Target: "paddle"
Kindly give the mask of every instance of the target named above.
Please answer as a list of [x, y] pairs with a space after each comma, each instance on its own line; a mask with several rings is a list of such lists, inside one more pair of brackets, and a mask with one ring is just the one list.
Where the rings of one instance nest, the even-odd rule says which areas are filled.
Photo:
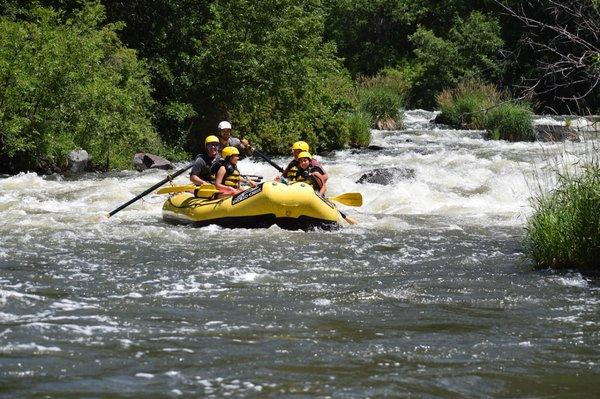
[[205, 198], [209, 198], [213, 194], [221, 192], [212, 184], [206, 184], [199, 186], [192, 184], [181, 186], [174, 186], [164, 187], [158, 190], [156, 194], [164, 194], [177, 193], [189, 191], [194, 190], [197, 197]]
[[258, 182], [262, 181], [263, 177], [264, 176], [252, 175], [241, 175], [243, 178], [257, 182]]
[[110, 212], [107, 216], [109, 218], [115, 214], [133, 203], [156, 189], [169, 181], [183, 173], [193, 167], [194, 161], [181, 169], [172, 174], [167, 177], [143, 192], [122, 205]]
[[279, 172], [284, 173], [284, 169], [275, 163], [269, 158], [260, 151], [253, 147], [251, 147], [254, 153], [255, 153], [261, 157], [264, 160], [279, 171]]
[[[350, 195], [348, 197], [343, 194], [339, 196], [331, 198], [333, 200], [339, 199], [339, 203], [347, 204], [343, 201], [350, 203], [356, 204], [360, 203], [360, 205], [349, 205], [352, 206], [358, 206], [362, 205], [362, 196], [358, 193], [346, 193]], [[269, 158], [260, 151], [255, 148], [252, 148], [254, 152], [276, 169], [283, 174], [285, 170], [275, 163]], [[357, 224], [358, 222], [345, 214], [338, 209], [342, 217], [350, 224]], [[360, 201], [357, 197], [356, 194], [360, 197]]]
[[358, 207], [362, 206], [363, 201], [362, 200], [362, 195], [359, 193], [349, 192], [351, 193], [346, 193], [333, 197], [327, 198], [332, 201], [333, 201], [349, 206]]

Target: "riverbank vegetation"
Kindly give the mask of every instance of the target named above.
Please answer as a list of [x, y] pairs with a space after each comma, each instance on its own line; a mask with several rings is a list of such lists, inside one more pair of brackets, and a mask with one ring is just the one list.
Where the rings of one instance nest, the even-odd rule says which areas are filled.
[[594, 155], [579, 169], [557, 173], [558, 183], [555, 189], [548, 193], [540, 191], [533, 201], [534, 214], [527, 220], [527, 233], [525, 245], [527, 254], [535, 261], [537, 267], [566, 268], [575, 268], [583, 270], [600, 269], [600, 165], [597, 148], [593, 148]]
[[[81, 147], [91, 153], [96, 169], [127, 167], [134, 152], [147, 151], [182, 159], [196, 155], [205, 136], [215, 132], [217, 123], [225, 118], [233, 122], [235, 135], [249, 138], [258, 147], [270, 153], [289, 153], [289, 143], [299, 139], [307, 140], [315, 152], [369, 144], [369, 126], [383, 128], [401, 127], [401, 107], [436, 107], [436, 98], [471, 81], [480, 82], [484, 90], [501, 92], [503, 98], [528, 99], [529, 103], [493, 101], [477, 93], [446, 107], [447, 117], [461, 124], [488, 127], [494, 137], [514, 140], [531, 139], [525, 125], [532, 112], [592, 113], [600, 108], [597, 32], [599, 4], [592, 0], [577, 0], [568, 7], [539, 0], [528, 2], [490, 0], [474, 3], [466, 0], [405, 2], [325, 0], [299, 3], [291, 0], [250, 1], [246, 0], [156, 0], [150, 3], [91, 0], [5, 0], [0, 6], [0, 148], [0, 172], [42, 171], [63, 165], [67, 151]], [[562, 64], [572, 66], [573, 73], [559, 73]]]
[[515, 101], [492, 85], [471, 79], [460, 83], [456, 88], [442, 91], [436, 98], [438, 106], [441, 111], [438, 122], [468, 129], [483, 129], [488, 131], [492, 139], [499, 139], [511, 141], [532, 141], [536, 138], [533, 126], [533, 113], [529, 104], [523, 101]]

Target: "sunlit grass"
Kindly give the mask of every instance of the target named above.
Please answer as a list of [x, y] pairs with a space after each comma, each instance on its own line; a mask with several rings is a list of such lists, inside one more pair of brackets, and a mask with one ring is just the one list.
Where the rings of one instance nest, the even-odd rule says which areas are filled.
[[541, 190], [533, 198], [533, 215], [527, 220], [525, 244], [526, 254], [533, 259], [538, 267], [589, 269], [598, 269], [600, 265], [600, 162], [597, 145], [592, 145], [589, 156], [579, 164], [557, 171], [557, 184], [555, 188], [545, 192]]

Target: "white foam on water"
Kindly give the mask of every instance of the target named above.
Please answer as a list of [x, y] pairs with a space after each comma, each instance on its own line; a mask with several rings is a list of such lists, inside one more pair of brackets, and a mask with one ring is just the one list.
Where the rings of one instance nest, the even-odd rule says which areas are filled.
[[151, 379], [155, 378], [155, 375], [153, 374], [140, 372], [135, 374], [135, 377], [147, 379]]
[[63, 351], [59, 347], [53, 346], [48, 347], [31, 342], [27, 344], [9, 344], [4, 346], [0, 346], [0, 353], [5, 354], [24, 354], [28, 353], [37, 354], [49, 354]]

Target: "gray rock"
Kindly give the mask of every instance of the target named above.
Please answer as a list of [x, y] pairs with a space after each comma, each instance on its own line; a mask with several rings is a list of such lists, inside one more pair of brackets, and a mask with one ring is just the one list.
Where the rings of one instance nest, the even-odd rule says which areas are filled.
[[148, 169], [159, 169], [168, 170], [173, 168], [172, 163], [166, 159], [159, 156], [147, 153], [135, 153], [133, 160], [133, 167], [138, 171], [142, 171]]
[[575, 141], [580, 141], [579, 137], [576, 131], [569, 127], [561, 125], [534, 125], [536, 140], [540, 141], [549, 142], [555, 142], [568, 140]]
[[398, 180], [402, 180], [411, 179], [415, 177], [415, 170], [410, 168], [403, 168], [394, 167], [390, 168], [375, 169], [364, 174], [355, 182], [360, 184], [365, 183], [370, 183], [383, 185], [387, 185], [392, 184]]
[[82, 150], [75, 150], [71, 151], [68, 155], [68, 172], [75, 173], [80, 173], [84, 172], [89, 169], [89, 164], [91, 160], [91, 156], [86, 151], [81, 149]]

